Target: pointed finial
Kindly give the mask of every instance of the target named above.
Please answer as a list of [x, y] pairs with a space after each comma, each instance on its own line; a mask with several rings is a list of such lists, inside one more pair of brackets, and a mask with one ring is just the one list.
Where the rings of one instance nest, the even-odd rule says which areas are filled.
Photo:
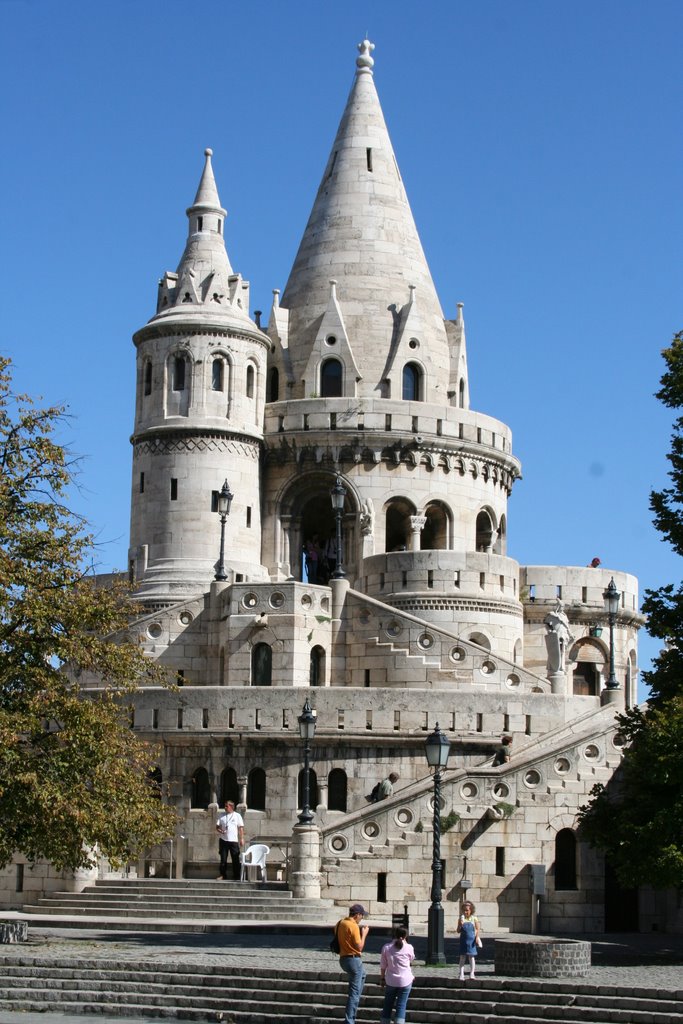
[[336, 291], [337, 279], [329, 279], [330, 289], [330, 299], [336, 299]]
[[367, 72], [372, 74], [372, 68], [374, 65], [374, 60], [371, 55], [372, 51], [375, 49], [375, 45], [366, 38], [362, 42], [358, 44], [358, 48], [360, 55], [356, 60], [356, 65], [360, 72]]
[[463, 312], [464, 302], [458, 302], [457, 305], [456, 323], [462, 322], [463, 318]]
[[205, 148], [205, 149], [204, 153], [206, 157], [211, 158], [213, 154], [213, 150], [210, 148]]
[[279, 308], [279, 303], [280, 289], [273, 289], [273, 308]]

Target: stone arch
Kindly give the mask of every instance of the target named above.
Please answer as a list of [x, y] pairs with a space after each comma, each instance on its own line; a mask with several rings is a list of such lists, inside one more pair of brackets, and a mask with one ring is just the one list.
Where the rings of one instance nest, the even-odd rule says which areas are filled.
[[576, 834], [572, 828], [565, 827], [559, 830], [555, 836], [554, 864], [555, 891], [569, 891], [578, 889], [578, 844]]
[[[290, 576], [298, 580], [305, 581], [303, 558], [304, 544], [317, 534], [320, 547], [324, 550], [327, 540], [336, 537], [336, 522], [329, 492], [335, 484], [336, 472], [316, 467], [307, 472], [303, 467], [286, 485], [276, 500], [276, 514], [280, 527], [278, 545], [282, 567], [288, 567]], [[357, 521], [360, 503], [358, 494], [352, 481], [342, 477], [342, 482], [346, 492], [342, 521], [342, 559], [344, 571], [349, 578], [353, 578], [359, 558], [359, 533]], [[327, 582], [326, 577], [318, 582]]]
[[310, 651], [309, 674], [309, 685], [313, 687], [323, 686], [325, 682], [326, 653], [324, 648], [319, 645], [315, 645]]
[[420, 536], [420, 549], [425, 550], [449, 550], [451, 545], [452, 527], [452, 514], [450, 509], [443, 501], [435, 500], [427, 504], [423, 513], [427, 520]]
[[264, 642], [259, 642], [254, 645], [251, 650], [251, 686], [272, 686], [272, 649], [270, 645]]
[[403, 496], [397, 496], [389, 500], [384, 507], [385, 533], [385, 551], [409, 550], [411, 530], [410, 523], [410, 517], [416, 514], [417, 510], [415, 504]]
[[278, 367], [272, 366], [268, 372], [267, 385], [267, 402], [271, 403], [279, 400], [280, 375]]
[[263, 768], [259, 767], [254, 767], [249, 771], [247, 781], [247, 807], [251, 810], [266, 811], [266, 774]]
[[211, 787], [208, 772], [206, 768], [202, 766], [196, 769], [192, 776], [191, 783], [191, 800], [190, 805], [192, 809], [200, 809], [207, 810], [211, 800]]
[[490, 507], [485, 507], [480, 509], [476, 517], [475, 526], [475, 551], [490, 553], [493, 548], [493, 544], [496, 531], [496, 519], [495, 514]]
[[342, 397], [344, 393], [344, 366], [341, 360], [335, 356], [329, 356], [322, 360], [320, 366], [319, 379], [320, 383], [319, 390], [320, 397]]
[[403, 401], [424, 401], [425, 393], [425, 372], [423, 366], [414, 359], [404, 365], [401, 378], [402, 394]]
[[577, 641], [570, 650], [568, 657], [568, 661], [573, 664], [572, 691], [575, 695], [590, 696], [599, 696], [601, 680], [608, 657], [608, 652], [604, 643], [598, 638], [584, 637]]
[[506, 515], [502, 514], [500, 519], [493, 546], [493, 551], [495, 554], [506, 555], [507, 551], [507, 526]]
[[467, 640], [490, 653], [492, 649], [492, 642], [490, 636], [480, 630], [476, 630], [468, 635]]
[[348, 781], [346, 772], [340, 768], [333, 768], [328, 775], [328, 810], [347, 812]]

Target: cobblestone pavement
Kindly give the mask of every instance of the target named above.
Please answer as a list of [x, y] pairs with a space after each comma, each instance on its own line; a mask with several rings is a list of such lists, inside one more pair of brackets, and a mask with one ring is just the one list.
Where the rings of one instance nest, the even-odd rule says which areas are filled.
[[[274, 961], [278, 961], [278, 970], [283, 970], [282, 953], [286, 950], [286, 965], [293, 970], [329, 971], [338, 969], [336, 957], [329, 951], [327, 932], [319, 932], [305, 935], [249, 933], [190, 934], [151, 932], [108, 932], [104, 930], [47, 929], [31, 927], [27, 943], [1, 946], [2, 954], [20, 958], [25, 956], [99, 958], [121, 961], [208, 964], [227, 964], [233, 967], [259, 967], [271, 969]], [[568, 989], [575, 985], [594, 985], [622, 990], [655, 989], [668, 992], [683, 1000], [683, 936], [637, 935], [574, 935], [592, 942], [593, 964], [587, 976], [562, 982]], [[456, 940], [449, 936], [446, 940], [447, 968], [425, 967], [426, 937], [412, 937], [417, 952], [416, 975], [448, 976], [458, 959]], [[0, 1024], [74, 1024], [74, 1016], [50, 1012], [0, 1011]], [[370, 976], [379, 972], [379, 951], [386, 938], [385, 934], [370, 934], [364, 956]], [[151, 1019], [140, 1016], [123, 1018], [97, 1015], [78, 1015], [77, 1024], [143, 1024]], [[484, 936], [484, 947], [478, 961], [478, 973], [483, 977], [494, 975], [493, 953], [495, 935]]]

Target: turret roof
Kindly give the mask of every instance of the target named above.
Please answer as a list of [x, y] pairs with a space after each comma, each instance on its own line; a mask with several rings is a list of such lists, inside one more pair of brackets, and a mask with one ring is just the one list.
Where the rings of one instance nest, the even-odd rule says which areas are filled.
[[443, 315], [400, 175], [373, 79], [373, 44], [366, 39], [360, 44], [355, 77], [327, 164], [295, 261], [282, 297], [282, 306], [289, 310], [289, 344], [295, 378], [302, 379], [329, 299], [331, 278], [338, 282], [337, 294], [351, 344], [362, 378], [358, 393], [376, 394], [394, 350], [401, 327], [400, 309], [411, 300], [411, 285], [420, 310], [425, 338], [420, 340], [421, 358], [432, 363], [432, 379], [440, 375], [444, 381], [444, 400], [448, 365], [447, 344]]

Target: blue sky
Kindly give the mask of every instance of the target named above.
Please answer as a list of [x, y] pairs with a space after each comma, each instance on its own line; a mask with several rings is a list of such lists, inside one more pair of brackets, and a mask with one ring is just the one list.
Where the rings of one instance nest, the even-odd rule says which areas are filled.
[[[232, 266], [251, 282], [252, 309], [269, 310], [272, 287], [283, 288], [318, 185], [353, 76], [356, 44], [367, 32], [375, 43], [375, 78], [401, 171], [446, 316], [465, 302], [472, 405], [509, 423], [524, 472], [509, 505], [509, 554], [525, 564], [585, 564], [598, 555], [604, 566], [636, 573], [644, 589], [680, 579], [680, 563], [651, 527], [648, 490], [665, 485], [671, 417], [653, 398], [663, 366], [660, 353], [683, 323], [681, 308], [681, 129], [683, 5], [679, 0], [575, 0], [471, 0], [467, 2], [257, 2], [249, 4], [56, 0], [0, 0], [0, 59], [3, 154], [0, 164], [1, 281], [0, 351], [12, 355], [18, 388], [68, 404], [73, 417], [64, 437], [84, 459], [75, 503], [98, 535], [101, 569], [126, 566], [134, 387], [133, 332], [153, 315], [158, 277], [178, 264], [205, 148], [211, 145], [221, 198], [228, 211], [226, 238]], [[658, 646], [642, 637], [641, 666]]]

